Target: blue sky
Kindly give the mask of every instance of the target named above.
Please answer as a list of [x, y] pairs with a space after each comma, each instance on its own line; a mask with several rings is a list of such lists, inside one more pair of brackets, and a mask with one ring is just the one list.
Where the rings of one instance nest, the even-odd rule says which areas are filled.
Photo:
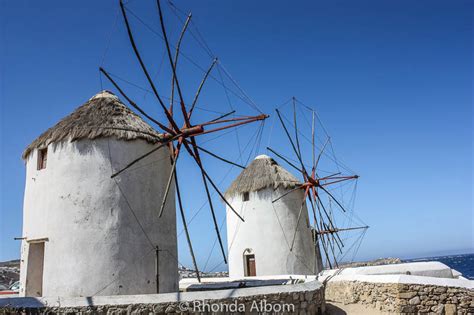
[[[388, 256], [413, 257], [472, 251], [473, 247], [472, 76], [472, 19], [473, 1], [292, 1], [176, 1], [178, 8], [193, 11], [193, 20], [212, 51], [262, 111], [274, 115], [273, 109], [293, 96], [316, 108], [334, 142], [339, 157], [360, 175], [356, 208], [357, 214], [371, 226], [358, 253], [357, 259], [368, 259]], [[0, 260], [19, 258], [19, 243], [12, 238], [21, 236], [22, 205], [25, 175], [21, 151], [42, 132], [103, 88], [114, 89], [104, 80], [101, 85], [97, 69], [100, 65], [141, 87], [147, 86], [130, 49], [122, 19], [117, 17], [118, 1], [45, 1], [1, 1], [1, 78], [1, 157]], [[205, 264], [215, 238], [208, 211], [200, 211], [190, 227], [201, 267]], [[155, 73], [160, 67], [164, 47], [159, 38], [131, 17], [135, 33], [146, 62]], [[204, 193], [200, 192], [196, 167], [184, 157], [181, 167], [186, 188], [185, 202], [189, 216], [194, 215], [204, 199]], [[230, 107], [221, 87], [211, 81], [200, 103], [203, 108], [224, 112]], [[132, 0], [126, 5], [154, 29], [159, 30], [155, 2]], [[183, 60], [181, 73], [185, 94], [192, 97], [201, 75], [187, 60]], [[123, 85], [154, 116], [164, 119], [152, 97], [134, 86]], [[225, 138], [208, 145], [229, 158], [236, 157], [236, 136], [231, 134]], [[204, 68], [211, 60], [191, 37], [182, 50]], [[270, 135], [271, 118], [266, 124], [259, 153], [266, 153], [265, 144], [283, 144]], [[253, 108], [231, 97], [231, 104], [241, 114], [258, 114]], [[170, 35], [174, 40], [180, 27], [166, 5]], [[168, 93], [168, 76], [164, 67], [156, 76], [162, 93]], [[208, 164], [210, 172], [220, 181], [226, 168], [214, 161]], [[184, 237], [179, 237], [180, 262], [190, 264]], [[243, 142], [256, 130], [256, 126], [250, 126], [241, 132], [239, 140]], [[223, 190], [239, 172], [233, 170], [221, 183]], [[215, 197], [219, 222], [224, 218], [224, 206]], [[219, 264], [218, 248], [212, 253], [208, 266]], [[196, 112], [196, 120], [204, 118], [206, 111]]]

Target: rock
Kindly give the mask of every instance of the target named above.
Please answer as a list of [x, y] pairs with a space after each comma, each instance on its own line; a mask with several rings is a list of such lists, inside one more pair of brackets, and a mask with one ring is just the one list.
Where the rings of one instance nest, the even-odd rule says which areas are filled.
[[444, 306], [443, 304], [439, 304], [439, 305], [434, 306], [430, 309], [434, 312], [438, 314], [442, 314], [444, 310]]
[[446, 293], [447, 291], [447, 287], [436, 287], [434, 290], [434, 292], [439, 294], [442, 293]]
[[456, 305], [452, 304], [446, 304], [445, 307], [445, 314], [448, 315], [455, 315], [457, 310]]
[[417, 292], [401, 292], [403, 293], [399, 293], [398, 297], [404, 299], [410, 299], [417, 295]]
[[416, 311], [416, 307], [414, 306], [409, 305], [405, 305], [401, 307], [401, 312], [404, 313], [415, 313]]
[[292, 296], [294, 301], [298, 301], [299, 299], [299, 295], [296, 291]]
[[413, 298], [409, 300], [409, 304], [412, 305], [416, 305], [420, 304], [421, 300], [420, 302], [420, 297], [417, 296], [413, 297]]

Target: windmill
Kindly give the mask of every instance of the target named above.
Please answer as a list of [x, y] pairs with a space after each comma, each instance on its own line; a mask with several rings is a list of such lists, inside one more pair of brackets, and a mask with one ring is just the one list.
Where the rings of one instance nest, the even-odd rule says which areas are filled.
[[[362, 230], [364, 235], [368, 227], [364, 224], [360, 226], [353, 226], [338, 228], [334, 216], [333, 205], [344, 214], [349, 213], [345, 205], [331, 190], [332, 186], [351, 181], [357, 182], [359, 176], [355, 174], [345, 174], [339, 169], [321, 176], [319, 170], [321, 159], [326, 153], [328, 146], [332, 146], [330, 137], [325, 133], [326, 138], [317, 153], [315, 137], [315, 119], [319, 119], [315, 111], [293, 98], [281, 106], [286, 105], [291, 101], [293, 109], [293, 123], [287, 119], [277, 107], [276, 114], [291, 147], [292, 152], [296, 159], [288, 157], [267, 146], [267, 149], [289, 165], [302, 176], [302, 184], [284, 193], [272, 201], [273, 203], [297, 190], [304, 190], [304, 195], [298, 215], [298, 222], [292, 236], [290, 251], [294, 245], [297, 231], [305, 204], [309, 202], [312, 211], [313, 227], [313, 238], [316, 249], [316, 260], [322, 268], [322, 257], [320, 249], [322, 247], [327, 264], [329, 268], [338, 267], [338, 263], [344, 257], [343, 250], [345, 241], [340, 234], [345, 231]], [[297, 105], [301, 105], [311, 112], [311, 139], [300, 132], [298, 128]], [[309, 167], [305, 162], [300, 143], [301, 135], [311, 144], [311, 163]], [[288, 123], [293, 129], [293, 135], [290, 134]], [[357, 241], [361, 241], [363, 237], [359, 237]]]
[[[112, 178], [120, 175], [134, 165], [154, 152], [164, 147], [168, 147], [170, 152], [171, 171], [166, 184], [165, 194], [158, 213], [159, 218], [163, 215], [168, 194], [173, 183], [175, 184], [179, 209], [193, 263], [199, 282], [200, 276], [186, 221], [179, 182], [177, 165], [182, 152], [185, 151], [192, 159], [200, 171], [215, 229], [225, 264], [226, 256], [216, 217], [214, 206], [211, 197], [211, 188], [217, 193], [239, 219], [243, 221], [243, 219], [227, 200], [207, 171], [201, 158], [201, 153], [207, 154], [221, 161], [243, 168], [243, 167], [216, 154], [198, 145], [197, 137], [208, 134], [213, 133], [251, 123], [264, 120], [270, 116], [262, 114], [254, 116], [242, 116], [229, 118], [235, 111], [228, 112], [211, 120], [198, 123], [192, 121], [194, 111], [202, 90], [212, 70], [217, 62], [215, 58], [205, 73], [191, 103], [186, 103], [183, 94], [182, 85], [177, 72], [178, 61], [181, 54], [180, 47], [192, 16], [188, 15], [182, 29], [173, 55], [165, 24], [160, 0], [156, 1], [161, 29], [161, 33], [166, 49], [167, 59], [172, 71], [170, 100], [169, 104], [165, 104], [164, 97], [158, 93], [157, 85], [154, 81], [142, 58], [134, 38], [127, 14], [128, 10], [124, 3], [120, 0], [120, 11], [124, 21], [131, 47], [143, 73], [158, 103], [166, 118], [166, 122], [161, 122], [145, 112], [142, 107], [129, 97], [124, 90], [112, 77], [110, 73], [100, 66], [100, 71], [112, 84], [131, 106], [157, 126], [162, 133], [160, 137], [160, 143], [152, 150], [132, 160], [123, 168], [112, 174]], [[177, 97], [178, 110], [174, 109], [175, 99]], [[182, 126], [178, 121], [177, 115], [181, 116]], [[175, 115], [175, 111], [180, 113]]]

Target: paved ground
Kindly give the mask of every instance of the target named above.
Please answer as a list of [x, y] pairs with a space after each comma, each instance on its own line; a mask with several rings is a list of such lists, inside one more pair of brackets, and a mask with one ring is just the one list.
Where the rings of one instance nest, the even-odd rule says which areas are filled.
[[343, 315], [347, 314], [351, 315], [355, 314], [374, 315], [385, 315], [392, 314], [394, 313], [382, 312], [373, 308], [367, 307], [357, 304], [349, 304], [345, 305], [341, 303], [337, 303], [333, 302], [329, 303], [327, 301], [326, 306], [326, 310], [328, 314], [333, 315]]

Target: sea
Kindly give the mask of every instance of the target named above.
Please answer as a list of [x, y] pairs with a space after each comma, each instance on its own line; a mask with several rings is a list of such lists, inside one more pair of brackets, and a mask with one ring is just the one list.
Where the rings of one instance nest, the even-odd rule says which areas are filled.
[[467, 254], [453, 255], [433, 257], [422, 258], [412, 259], [403, 260], [403, 262], [410, 262], [431, 261], [438, 261], [447, 265], [463, 274], [463, 277], [468, 278], [466, 279], [474, 280], [474, 253], [472, 254]]

